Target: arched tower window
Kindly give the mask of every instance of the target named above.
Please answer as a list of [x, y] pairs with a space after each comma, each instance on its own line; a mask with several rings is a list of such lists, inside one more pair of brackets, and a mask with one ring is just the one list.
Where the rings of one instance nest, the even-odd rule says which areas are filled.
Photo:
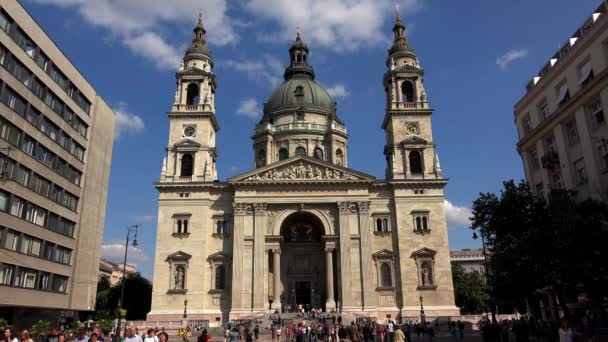
[[405, 103], [410, 103], [415, 102], [414, 95], [414, 88], [413, 84], [409, 81], [404, 81], [402, 84], [402, 93], [403, 99], [401, 100]]
[[423, 173], [422, 160], [420, 152], [416, 151], [411, 151], [409, 154], [409, 160], [410, 172], [413, 174], [421, 174]]
[[263, 149], [259, 151], [256, 160], [256, 167], [261, 167], [265, 165], [266, 165], [266, 158], [265, 149], [264, 151]]
[[183, 223], [183, 233], [186, 234], [188, 233], [188, 220], [184, 220]]
[[382, 263], [380, 267], [380, 271], [381, 275], [380, 280], [381, 278], [381, 287], [392, 287], [392, 281], [390, 265], [387, 263]]
[[336, 164], [341, 166], [344, 165], [344, 157], [343, 153], [341, 149], [337, 149], [336, 152]]
[[301, 54], [297, 53], [299, 54], [296, 54], [296, 63], [301, 63], [302, 59], [301, 61]]
[[199, 87], [198, 85], [194, 83], [190, 83], [187, 88], [187, 97], [186, 104], [189, 105], [198, 105], [199, 103]]
[[217, 221], [216, 226], [217, 226], [216, 231], [217, 234], [222, 234], [223, 232], [223, 230], [222, 221]]
[[379, 217], [376, 221], [376, 229], [378, 232], [382, 232], [382, 221]]
[[419, 216], [415, 218], [416, 224], [416, 229], [419, 231], [423, 230], [422, 229], [422, 218]]
[[319, 148], [315, 148], [314, 151], [313, 156], [314, 158], [319, 160], [323, 160], [323, 151]]
[[388, 232], [388, 221], [386, 218], [382, 220], [382, 231], [384, 232]]
[[285, 148], [281, 148], [280, 150], [279, 148], [279, 160], [284, 160], [288, 158], [289, 157], [288, 152], [289, 151]]
[[295, 151], [295, 155], [298, 156], [306, 156], [306, 149], [304, 147], [300, 146], [298, 146]]
[[182, 220], [178, 220], [177, 223], [177, 233], [180, 234], [182, 233]]
[[188, 177], [193, 175], [193, 156], [190, 154], [185, 154], [182, 156], [181, 167], [181, 171], [180, 175], [184, 177]]
[[427, 230], [429, 229], [428, 226], [428, 219], [425, 215], [423, 218], [422, 216], [422, 228], [423, 230]]
[[225, 269], [223, 265], [219, 265], [216, 267], [215, 274], [215, 289], [222, 290], [225, 288]]

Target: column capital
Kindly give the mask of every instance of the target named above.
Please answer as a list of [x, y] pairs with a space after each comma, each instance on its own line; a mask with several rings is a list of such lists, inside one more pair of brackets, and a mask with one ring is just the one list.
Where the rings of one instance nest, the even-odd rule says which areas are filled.
[[234, 216], [242, 216], [251, 215], [253, 212], [252, 204], [248, 203], [233, 203], [233, 210]]
[[357, 211], [357, 202], [344, 201], [342, 202], [337, 202], [337, 204], [340, 215], [344, 215], [354, 213], [358, 212]]
[[281, 254], [281, 250], [279, 249], [270, 249], [269, 251], [274, 254], [276, 255], [280, 255]]
[[267, 211], [267, 203], [254, 203], [252, 204], [254, 212], [257, 215], [266, 215]]
[[325, 248], [325, 253], [328, 254], [334, 253], [337, 250], [334, 248]]
[[360, 213], [369, 213], [370, 207], [370, 201], [359, 201], [361, 202], [357, 202], [357, 205]]

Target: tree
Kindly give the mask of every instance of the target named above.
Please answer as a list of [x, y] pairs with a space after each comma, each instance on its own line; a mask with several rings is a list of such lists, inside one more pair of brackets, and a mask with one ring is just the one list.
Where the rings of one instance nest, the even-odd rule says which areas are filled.
[[452, 272], [455, 296], [456, 305], [461, 308], [464, 314], [477, 314], [483, 312], [488, 302], [487, 286], [483, 282], [481, 275], [477, 271], [468, 273], [459, 264], [452, 263]]
[[33, 324], [29, 331], [34, 340], [39, 341], [44, 341], [47, 335], [50, 333], [51, 329], [51, 323], [47, 321], [42, 320], [38, 320], [37, 322]]
[[478, 230], [485, 239], [487, 248], [491, 251], [489, 278], [493, 288], [493, 297], [498, 300], [498, 304], [519, 304], [521, 311], [521, 301], [526, 298], [530, 304], [538, 303], [534, 296], [540, 291], [554, 295], [558, 298], [564, 314], [570, 314], [566, 303], [576, 301], [576, 296], [584, 290], [596, 302], [596, 311], [601, 312], [598, 304], [607, 293], [607, 272], [600, 253], [607, 244], [608, 208], [604, 203], [591, 200], [577, 201], [575, 193], [556, 189], [550, 193], [547, 201], [534, 195], [525, 182], [506, 181], [499, 195], [491, 193], [482, 194], [473, 204], [472, 228]]
[[[140, 275], [138, 272], [127, 276], [124, 280], [125, 284], [124, 297], [124, 302], [123, 306], [127, 313], [126, 318], [127, 320], [145, 319], [146, 315], [150, 310], [151, 304], [152, 286], [150, 281]], [[114, 286], [97, 292], [97, 302], [94, 317], [99, 320], [104, 319], [112, 319], [116, 318], [121, 289], [121, 283]]]

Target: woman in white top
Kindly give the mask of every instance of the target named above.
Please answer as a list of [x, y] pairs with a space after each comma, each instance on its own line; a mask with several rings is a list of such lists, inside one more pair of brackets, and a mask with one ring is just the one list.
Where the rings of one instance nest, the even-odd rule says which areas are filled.
[[572, 342], [573, 340], [573, 335], [572, 331], [568, 326], [568, 322], [566, 319], [562, 319], [559, 330], [558, 329], [559, 335], [559, 342]]
[[12, 332], [9, 327], [4, 330], [4, 335], [2, 339], [2, 341], [7, 342], [18, 342], [18, 338], [12, 335], [14, 334]]

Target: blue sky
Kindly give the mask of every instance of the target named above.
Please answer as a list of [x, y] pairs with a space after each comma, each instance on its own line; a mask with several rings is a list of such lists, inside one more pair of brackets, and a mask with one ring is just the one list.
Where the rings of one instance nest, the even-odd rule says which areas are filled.
[[409, 41], [415, 48], [425, 73], [425, 87], [431, 106], [436, 110], [433, 116], [433, 131], [444, 173], [450, 180], [447, 189], [450, 248], [478, 247], [467, 227], [468, 208], [480, 192], [499, 191], [502, 180], [523, 178], [523, 167], [515, 148], [517, 136], [513, 120], [513, 105], [524, 94], [525, 84], [600, 4], [600, 0], [513, 0], [509, 1], [475, 0], [299, 0], [172, 0], [23, 0], [24, 6], [119, 115], [119, 135], [115, 141], [103, 249], [107, 257], [115, 259], [122, 254], [126, 225], [141, 223], [138, 249], [130, 250], [129, 262], [137, 264], [145, 276], [152, 275], [156, 230], [157, 193], [152, 183], [158, 180], [168, 132], [167, 115], [175, 90], [174, 74], [184, 50], [189, 44], [198, 9], [203, 8], [209, 44], [213, 51], [218, 82], [216, 105], [220, 130], [217, 137], [219, 177], [223, 180], [250, 169], [253, 164], [251, 134], [263, 103], [281, 80], [283, 69], [288, 61], [287, 51], [298, 23], [311, 50], [310, 61], [315, 68], [318, 81], [329, 89], [338, 103], [338, 113], [350, 131], [349, 166], [380, 178], [384, 175], [384, 134], [380, 127], [384, 114], [384, 95], [381, 81], [394, 18], [393, 4], [399, 2]]

